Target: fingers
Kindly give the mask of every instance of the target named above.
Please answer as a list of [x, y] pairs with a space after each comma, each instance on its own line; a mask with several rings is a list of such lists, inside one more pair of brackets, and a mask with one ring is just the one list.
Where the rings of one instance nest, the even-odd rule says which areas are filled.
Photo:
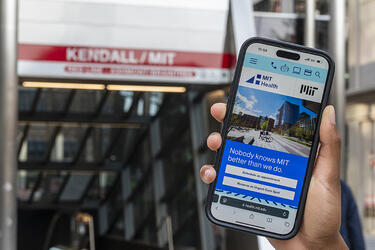
[[221, 145], [222, 141], [221, 135], [219, 133], [215, 132], [209, 135], [207, 139], [207, 146], [213, 151], [215, 151], [219, 149]]
[[[216, 176], [216, 172], [212, 165], [205, 165], [201, 168], [200, 172], [200, 176], [203, 182], [207, 184], [211, 183], [215, 180]], [[226, 110], [226, 104], [222, 103], [217, 103], [211, 106], [211, 114], [217, 121], [222, 122], [223, 122], [225, 116]], [[221, 146], [222, 140], [221, 136], [219, 133], [215, 132], [211, 133], [207, 139], [207, 145], [211, 150], [216, 151]]]
[[216, 172], [212, 165], [205, 165], [201, 168], [200, 172], [200, 176], [203, 182], [207, 183], [205, 184], [209, 184], [211, 183], [215, 180], [216, 176]]
[[316, 164], [314, 171], [314, 175], [318, 175], [315, 177], [323, 178], [327, 181], [339, 182], [340, 174], [340, 161], [341, 143], [341, 139], [338, 131], [336, 126], [335, 117], [335, 112], [334, 107], [330, 105], [326, 107], [323, 113], [322, 119], [320, 127], [320, 146]]
[[226, 104], [222, 103], [216, 103], [211, 106], [211, 114], [217, 121], [222, 122], [223, 122], [226, 112]]

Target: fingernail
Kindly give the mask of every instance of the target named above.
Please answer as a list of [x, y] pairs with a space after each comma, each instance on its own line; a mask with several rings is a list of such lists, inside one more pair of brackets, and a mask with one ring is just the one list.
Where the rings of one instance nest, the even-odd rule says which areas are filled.
[[209, 169], [206, 169], [204, 174], [206, 178], [210, 178], [214, 173], [212, 169], [208, 168]]
[[333, 106], [329, 106], [330, 108], [330, 112], [329, 110], [330, 114], [330, 120], [331, 124], [335, 124], [334, 125], [336, 124], [335, 111], [334, 107]]

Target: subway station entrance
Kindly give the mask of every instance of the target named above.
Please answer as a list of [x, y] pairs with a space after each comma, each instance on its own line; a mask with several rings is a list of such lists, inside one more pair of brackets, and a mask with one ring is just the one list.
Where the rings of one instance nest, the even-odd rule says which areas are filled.
[[[200, 221], [195, 218], [199, 216], [196, 190], [204, 185], [198, 180], [200, 164], [206, 162], [207, 149], [205, 145], [209, 124], [202, 124], [209, 119], [203, 116], [209, 103], [223, 99], [224, 91], [218, 90], [208, 93], [204, 90], [179, 93], [142, 92], [95, 90], [63, 90], [40, 88], [36, 89], [20, 88], [20, 108], [18, 142], [19, 171], [18, 175], [19, 223], [19, 249], [40, 249], [39, 246], [70, 246], [71, 242], [82, 244], [79, 249], [85, 248], [90, 241], [89, 235], [94, 233], [97, 237], [98, 249], [118, 249], [111, 243], [132, 248], [124, 239], [131, 242], [139, 240], [145, 244], [156, 245], [157, 237], [161, 238], [162, 245], [168, 244], [168, 235], [162, 234], [173, 228], [173, 237], [175, 244], [199, 247]], [[206, 125], [206, 130], [193, 130]], [[117, 244], [114, 237], [122, 238]], [[101, 243], [111, 248], [101, 248]]]
[[[200, 165], [213, 159], [204, 142], [210, 130], [218, 130], [220, 126], [208, 117], [208, 106], [217, 101], [223, 101], [231, 78], [235, 60], [235, 52], [229, 49], [228, 32], [228, 2], [223, 0], [217, 6], [185, 6], [177, 3], [173, 9], [159, 4], [140, 5], [103, 1], [92, 3], [84, 1], [52, 1], [47, 3], [38, 1], [21, 1], [18, 68], [19, 80], [19, 116], [17, 140], [18, 174], [18, 236], [18, 249], [32, 250], [49, 249], [161, 249], [174, 246], [178, 249], [213, 249], [215, 233], [205, 216], [203, 208], [207, 188], [199, 179]], [[177, 19], [170, 23], [167, 12]], [[188, 19], [176, 17], [189, 13]], [[105, 9], [104, 15], [95, 15]], [[76, 10], [87, 10], [78, 14]]]

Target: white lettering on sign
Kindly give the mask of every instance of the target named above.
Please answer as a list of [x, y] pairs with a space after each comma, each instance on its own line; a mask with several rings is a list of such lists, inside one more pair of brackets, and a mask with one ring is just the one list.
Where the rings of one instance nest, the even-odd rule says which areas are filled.
[[148, 62], [151, 64], [164, 64], [173, 65], [174, 63], [174, 58], [176, 55], [175, 53], [171, 52], [149, 52]]
[[177, 53], [171, 52], [162, 52], [144, 51], [141, 53], [137, 53], [132, 50], [111, 49], [99, 48], [66, 48], [66, 60], [73, 62], [83, 62], [106, 63], [139, 64], [164, 65], [174, 65], [174, 60]]

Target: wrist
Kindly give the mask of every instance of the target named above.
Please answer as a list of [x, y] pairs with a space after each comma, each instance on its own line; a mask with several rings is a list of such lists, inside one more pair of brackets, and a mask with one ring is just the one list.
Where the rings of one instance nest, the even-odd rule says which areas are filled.
[[269, 239], [270, 243], [273, 245], [276, 250], [288, 250], [292, 249], [292, 250], [296, 249], [301, 250], [313, 250], [317, 249], [328, 250], [345, 250], [349, 249], [346, 244], [341, 235], [339, 233], [337, 236], [317, 239], [312, 240], [302, 237], [292, 238], [294, 239], [283, 241], [285, 240], [279, 240]]
[[317, 239], [314, 241], [306, 241], [302, 242], [303, 246], [302, 250], [303, 249], [310, 250], [314, 249], [331, 250], [345, 250], [349, 249], [345, 242], [340, 233], [334, 237], [331, 237], [323, 239]]

